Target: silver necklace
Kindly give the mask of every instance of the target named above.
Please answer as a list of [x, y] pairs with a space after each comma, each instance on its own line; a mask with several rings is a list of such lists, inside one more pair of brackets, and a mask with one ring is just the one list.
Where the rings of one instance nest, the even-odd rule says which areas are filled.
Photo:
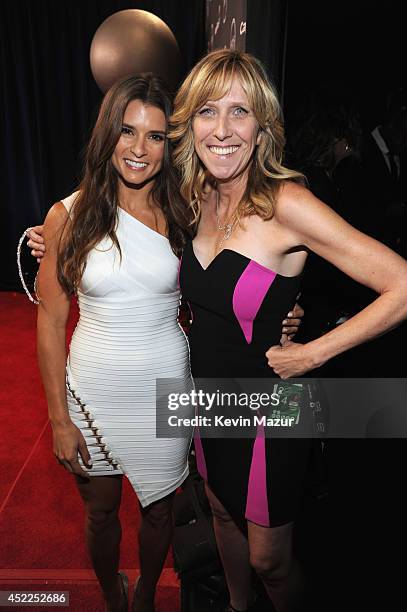
[[216, 191], [216, 209], [217, 227], [219, 231], [224, 231], [224, 234], [221, 240], [220, 247], [225, 240], [229, 239], [232, 232], [235, 224], [237, 220], [236, 215], [236, 210], [235, 210], [229, 223], [225, 223], [224, 225], [221, 225], [219, 215], [219, 193], [220, 192]]

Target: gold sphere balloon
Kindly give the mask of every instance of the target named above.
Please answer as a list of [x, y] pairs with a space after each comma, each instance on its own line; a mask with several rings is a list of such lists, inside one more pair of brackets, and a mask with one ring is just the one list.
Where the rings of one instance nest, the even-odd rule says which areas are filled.
[[177, 42], [171, 30], [166, 23], [152, 13], [137, 9], [131, 9], [118, 12], [108, 17], [98, 28], [93, 38], [90, 51], [90, 64], [93, 75], [100, 89], [105, 93], [117, 80], [129, 75], [144, 72], [151, 72], [163, 78], [170, 88], [174, 91], [177, 87], [180, 75], [181, 57]]

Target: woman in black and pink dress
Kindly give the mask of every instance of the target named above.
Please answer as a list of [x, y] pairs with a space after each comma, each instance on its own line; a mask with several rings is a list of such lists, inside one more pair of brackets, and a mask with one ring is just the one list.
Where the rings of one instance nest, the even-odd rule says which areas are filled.
[[[190, 204], [198, 225], [196, 237], [184, 249], [180, 271], [181, 292], [191, 307], [192, 323], [189, 335], [192, 375], [199, 378], [262, 378], [274, 375], [284, 379], [301, 376], [339, 353], [385, 332], [407, 317], [407, 263], [389, 249], [353, 228], [303, 186], [301, 175], [283, 166], [284, 130], [276, 94], [259, 62], [250, 55], [230, 50], [219, 50], [209, 54], [193, 68], [177, 94], [170, 135], [176, 144], [174, 160], [181, 176], [181, 193]], [[299, 575], [292, 558], [292, 532], [312, 445], [311, 438], [286, 439], [269, 437], [259, 425], [255, 437], [246, 439], [200, 438], [198, 429], [195, 443], [198, 467], [207, 484], [207, 493], [213, 511], [216, 536], [230, 592], [230, 610], [246, 610], [248, 605], [251, 566], [259, 573], [277, 612], [301, 609]], [[301, 275], [309, 249], [316, 252], [353, 278], [377, 292], [380, 296], [361, 312], [324, 336], [304, 345], [291, 342], [279, 345], [281, 325], [299, 290]]]

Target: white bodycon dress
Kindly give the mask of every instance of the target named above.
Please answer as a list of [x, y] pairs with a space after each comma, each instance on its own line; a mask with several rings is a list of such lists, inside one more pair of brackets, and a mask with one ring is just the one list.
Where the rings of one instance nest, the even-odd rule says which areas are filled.
[[[179, 302], [178, 272], [179, 261], [172, 251], [168, 239], [148, 227], [123, 210], [118, 208], [117, 234], [123, 259], [109, 238], [104, 239], [89, 254], [78, 294], [80, 317], [71, 341], [67, 367], [67, 399], [71, 420], [82, 430], [93, 461], [93, 468], [87, 470], [90, 476], [123, 474], [127, 476], [143, 507], [177, 489], [188, 475], [187, 457], [191, 439], [183, 438], [169, 439], [156, 437], [156, 378], [174, 378], [184, 379], [187, 387], [191, 379], [187, 338], [177, 321]], [[69, 212], [75, 200], [76, 193], [62, 201]]]

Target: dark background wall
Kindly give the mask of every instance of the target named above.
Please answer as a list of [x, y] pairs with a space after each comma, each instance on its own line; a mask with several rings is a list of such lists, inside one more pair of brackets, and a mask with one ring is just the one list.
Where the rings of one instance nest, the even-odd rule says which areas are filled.
[[[199, 59], [205, 49], [204, 14], [204, 0], [64, 0], [5, 0], [0, 5], [0, 64], [1, 94], [0, 98], [1, 136], [1, 226], [4, 232], [3, 255], [0, 278], [0, 289], [19, 289], [15, 254], [18, 237], [26, 227], [41, 222], [52, 203], [70, 193], [77, 183], [81, 166], [81, 153], [89, 135], [101, 96], [90, 70], [89, 51], [94, 34], [101, 23], [110, 15], [124, 9], [137, 8], [156, 14], [171, 28], [178, 42], [183, 60], [183, 74]], [[35, 262], [25, 255], [24, 269], [34, 269]]]
[[[52, 203], [70, 192], [77, 182], [81, 165], [80, 153], [88, 137], [101, 96], [91, 74], [89, 63], [89, 48], [96, 29], [111, 14], [127, 8], [139, 8], [152, 12], [165, 21], [175, 34], [182, 53], [185, 73], [206, 50], [205, 29], [205, 0], [65, 0], [5, 0], [0, 4], [1, 154], [1, 196], [2, 258], [0, 289], [19, 289], [15, 258], [17, 238], [27, 226], [39, 223]], [[358, 101], [365, 122], [373, 124], [382, 110], [385, 90], [389, 86], [405, 80], [405, 36], [401, 2], [379, 0], [375, 3], [360, 1], [247, 0], [246, 49], [261, 58], [266, 64], [283, 98], [287, 122], [310, 88], [323, 83], [333, 82], [352, 93]], [[34, 267], [34, 263], [27, 255], [25, 265]]]
[[403, 15], [404, 3], [393, 0], [372, 2], [364, 0], [312, 0], [307, 2], [302, 0], [288, 0], [288, 18], [284, 82], [286, 117], [288, 118], [290, 111], [301, 103], [303, 97], [310, 89], [323, 84], [334, 85], [353, 95], [367, 124], [373, 125], [382, 111], [384, 94], [392, 86], [406, 84], [406, 23]]
[[246, 51], [253, 54], [261, 60], [265, 65], [273, 82], [278, 91], [282, 102], [284, 98], [284, 80], [285, 58], [286, 35], [287, 29], [287, 0], [247, 0], [247, 18]]

